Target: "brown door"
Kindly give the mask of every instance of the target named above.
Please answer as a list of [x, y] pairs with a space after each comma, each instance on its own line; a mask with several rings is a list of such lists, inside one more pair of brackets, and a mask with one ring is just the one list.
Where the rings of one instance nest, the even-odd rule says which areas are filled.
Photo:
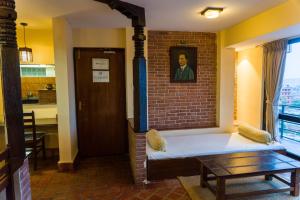
[[79, 152], [82, 157], [90, 157], [107, 155], [120, 154], [126, 153], [127, 147], [126, 109], [125, 96], [125, 62], [124, 49], [109, 49], [83, 48], [75, 48], [74, 52], [75, 68], [76, 90], [77, 118]]

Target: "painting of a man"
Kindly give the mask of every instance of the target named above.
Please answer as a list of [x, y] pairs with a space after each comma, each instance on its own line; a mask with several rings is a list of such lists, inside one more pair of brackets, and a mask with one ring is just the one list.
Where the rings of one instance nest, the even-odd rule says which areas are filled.
[[175, 75], [174, 80], [179, 81], [185, 81], [194, 80], [194, 74], [193, 70], [189, 67], [188, 62], [188, 58], [186, 53], [185, 52], [181, 52], [180, 54], [179, 52], [178, 60], [179, 66], [176, 71]]
[[176, 47], [170, 47], [170, 82], [181, 82], [183, 83], [196, 82], [197, 74], [197, 49], [198, 48], [194, 47], [174, 46]]

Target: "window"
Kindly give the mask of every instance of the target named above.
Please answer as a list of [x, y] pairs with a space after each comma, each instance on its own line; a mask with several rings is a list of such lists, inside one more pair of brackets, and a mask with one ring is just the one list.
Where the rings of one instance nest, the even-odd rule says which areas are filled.
[[279, 130], [282, 138], [284, 138], [300, 142], [300, 58], [299, 60], [300, 54], [300, 39], [296, 39], [289, 42], [288, 51], [286, 59], [286, 63], [283, 82], [280, 98], [279, 105]]
[[53, 65], [20, 65], [21, 77], [55, 77], [55, 66]]

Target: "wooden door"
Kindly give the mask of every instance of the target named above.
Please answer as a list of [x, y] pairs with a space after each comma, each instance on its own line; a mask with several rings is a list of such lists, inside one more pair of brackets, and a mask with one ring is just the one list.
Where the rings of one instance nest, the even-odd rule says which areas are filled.
[[85, 48], [75, 48], [74, 52], [75, 68], [76, 92], [77, 116], [77, 123], [79, 150], [80, 156], [87, 157], [91, 157], [107, 155], [122, 154], [127, 152], [127, 133], [126, 110], [125, 87], [125, 62], [124, 49], [107, 49]]

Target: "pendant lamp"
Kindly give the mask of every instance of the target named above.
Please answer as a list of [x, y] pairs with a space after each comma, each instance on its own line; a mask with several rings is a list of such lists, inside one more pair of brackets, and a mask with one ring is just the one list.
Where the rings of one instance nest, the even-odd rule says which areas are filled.
[[19, 56], [20, 62], [25, 63], [29, 63], [33, 62], [33, 60], [32, 49], [27, 47], [26, 44], [26, 34], [25, 29], [28, 24], [26, 23], [21, 23], [21, 26], [23, 26], [23, 33], [24, 43], [24, 47], [20, 47], [19, 50]]

